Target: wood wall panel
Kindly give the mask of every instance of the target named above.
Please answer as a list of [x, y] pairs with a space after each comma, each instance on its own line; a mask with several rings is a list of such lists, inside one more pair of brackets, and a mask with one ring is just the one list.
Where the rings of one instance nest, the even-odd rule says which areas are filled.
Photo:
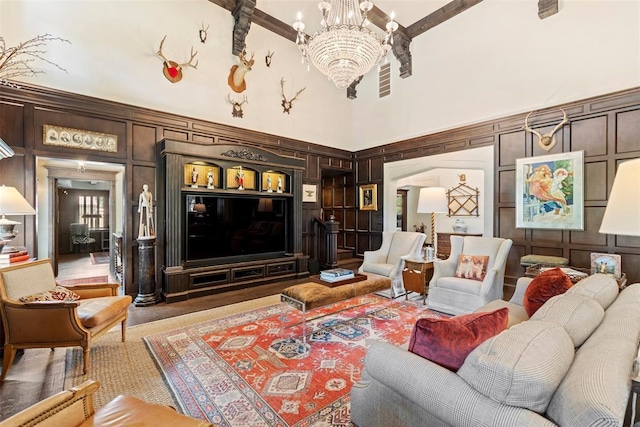
[[507, 133], [499, 135], [499, 145], [497, 150], [499, 154], [498, 161], [498, 166], [515, 166], [516, 159], [525, 157], [525, 131], [520, 131], [518, 132]]
[[556, 246], [557, 247], [536, 246], [532, 246], [531, 249], [531, 253], [541, 255], [555, 256], [562, 257], [563, 255], [563, 249]]
[[577, 151], [584, 150], [585, 157], [606, 155], [608, 146], [607, 141], [607, 116], [599, 116], [582, 120], [572, 121], [570, 126], [571, 132], [571, 147], [570, 151]]
[[623, 153], [638, 152], [640, 143], [638, 128], [640, 121], [640, 109], [635, 109], [635, 110], [618, 113], [616, 116], [616, 153]]
[[164, 129], [163, 134], [163, 138], [167, 139], [188, 140], [189, 140], [189, 133], [168, 129]]
[[367, 183], [371, 181], [370, 168], [370, 163], [369, 159], [365, 159], [357, 162], [357, 174], [356, 179], [357, 183]]
[[622, 236], [614, 236], [615, 238], [615, 245], [624, 249], [625, 248], [640, 248], [640, 237]]
[[515, 241], [522, 241], [526, 238], [524, 229], [519, 229], [515, 227], [515, 208], [511, 207], [504, 207], [499, 209], [499, 235], [505, 238], [509, 238]]
[[7, 104], [0, 104], [0, 137], [9, 145], [13, 147], [24, 147], [24, 114], [23, 105], [19, 105], [6, 103]]
[[515, 204], [516, 200], [515, 196], [515, 192], [516, 170], [508, 170], [504, 171], [498, 171], [498, 178], [499, 190], [498, 199], [499, 203], [511, 203]]
[[154, 127], [134, 124], [132, 127], [133, 157], [134, 160], [151, 161], [155, 161], [156, 151], [155, 153], [156, 135], [156, 128]]
[[215, 137], [211, 136], [201, 135], [193, 133], [192, 139], [194, 143], [205, 144], [214, 144], [215, 142]]
[[605, 207], [590, 207], [586, 206], [584, 210], [584, 231], [570, 231], [570, 242], [574, 244], [597, 246], [607, 246], [607, 235], [599, 233], [600, 226], [604, 213]]
[[607, 177], [607, 162], [605, 161], [598, 162], [586, 163], [584, 166], [584, 174], [585, 178], [584, 183], [584, 201], [606, 201], [607, 197], [608, 180]]
[[543, 241], [561, 243], [563, 240], [563, 230], [535, 229], [531, 229], [531, 239], [536, 242], [545, 242]]
[[640, 280], [634, 278], [640, 277], [640, 254], [634, 253], [630, 253], [623, 251], [619, 251], [621, 252], [617, 252], [621, 257], [621, 267], [622, 271], [626, 273], [628, 280], [628, 284], [639, 282]]

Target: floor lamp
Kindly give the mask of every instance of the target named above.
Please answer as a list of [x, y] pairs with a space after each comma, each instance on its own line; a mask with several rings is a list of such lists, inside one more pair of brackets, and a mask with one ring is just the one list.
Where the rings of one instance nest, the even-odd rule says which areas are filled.
[[446, 193], [445, 188], [439, 187], [426, 187], [420, 189], [417, 210], [418, 213], [431, 213], [431, 242], [435, 247], [435, 213], [447, 213], [448, 211]]
[[640, 158], [622, 162], [618, 168], [609, 197], [599, 232], [608, 234], [632, 236], [640, 236]]

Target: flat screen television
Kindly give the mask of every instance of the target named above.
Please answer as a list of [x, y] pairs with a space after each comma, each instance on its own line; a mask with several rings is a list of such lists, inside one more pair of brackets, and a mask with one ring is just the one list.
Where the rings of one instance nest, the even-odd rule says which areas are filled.
[[219, 264], [281, 256], [287, 251], [290, 199], [285, 197], [273, 197], [263, 198], [253, 195], [202, 195], [186, 194], [184, 198], [185, 220], [185, 266], [191, 266]]

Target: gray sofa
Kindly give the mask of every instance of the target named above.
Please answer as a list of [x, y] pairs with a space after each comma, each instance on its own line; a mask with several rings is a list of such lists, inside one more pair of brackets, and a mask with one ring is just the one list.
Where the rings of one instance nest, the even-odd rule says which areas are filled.
[[616, 281], [608, 276], [596, 274], [580, 281], [565, 294], [551, 298], [529, 319], [522, 305], [522, 296], [531, 279], [521, 278], [511, 301], [495, 301], [477, 311], [486, 311], [505, 306], [510, 308], [510, 325], [508, 329], [483, 343], [469, 354], [458, 372], [452, 372], [404, 349], [381, 342], [375, 342], [367, 352], [362, 380], [353, 386], [351, 394], [351, 421], [360, 427], [391, 426], [429, 427], [448, 426], [508, 426], [622, 426], [629, 399], [640, 334], [640, 284], [632, 285], [619, 292]]

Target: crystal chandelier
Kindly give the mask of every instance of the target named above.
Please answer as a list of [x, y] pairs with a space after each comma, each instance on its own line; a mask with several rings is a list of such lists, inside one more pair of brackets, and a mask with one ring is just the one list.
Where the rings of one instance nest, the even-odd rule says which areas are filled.
[[367, 28], [369, 22], [366, 15], [373, 7], [373, 2], [366, 0], [332, 0], [319, 2], [318, 7], [322, 13], [321, 29], [311, 36], [304, 33], [305, 26], [299, 13], [297, 21], [292, 26], [297, 32], [297, 44], [302, 51], [303, 63], [305, 58], [330, 79], [339, 88], [346, 88], [358, 77], [367, 73], [384, 58], [391, 47], [392, 40], [392, 34], [399, 26], [391, 17], [391, 21], [386, 24], [386, 34], [383, 39]]

